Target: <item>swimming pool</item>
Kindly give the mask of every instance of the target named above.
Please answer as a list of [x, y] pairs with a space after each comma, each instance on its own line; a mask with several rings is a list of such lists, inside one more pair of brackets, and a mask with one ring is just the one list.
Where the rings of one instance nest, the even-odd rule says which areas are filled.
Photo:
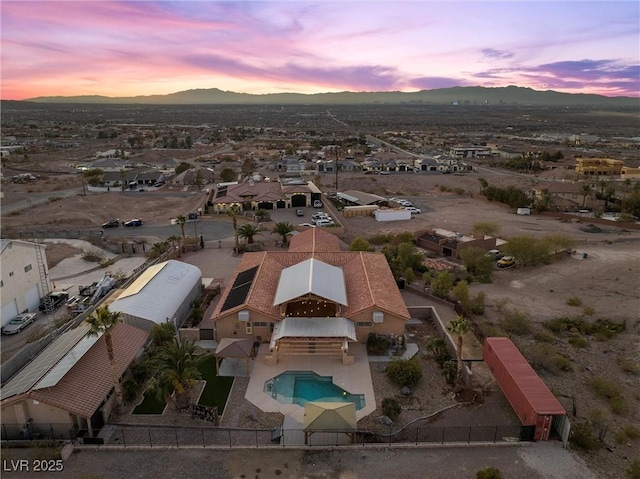
[[312, 371], [287, 371], [265, 382], [264, 391], [279, 402], [285, 404], [295, 404], [303, 406], [309, 401], [332, 402], [354, 402], [357, 410], [362, 409], [365, 405], [365, 401], [364, 394], [351, 394], [334, 384], [331, 377], [320, 376]]

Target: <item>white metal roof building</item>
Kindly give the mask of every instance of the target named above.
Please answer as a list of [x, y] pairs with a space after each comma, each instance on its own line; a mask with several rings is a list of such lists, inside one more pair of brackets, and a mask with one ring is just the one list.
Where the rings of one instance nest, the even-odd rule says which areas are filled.
[[202, 273], [198, 267], [182, 262], [174, 260], [170, 260], [149, 267], [126, 289], [109, 306], [110, 311], [116, 311], [120, 312], [125, 323], [147, 330], [151, 329], [154, 324], [160, 324], [171, 320], [177, 328], [180, 327], [190, 310], [193, 302], [199, 297], [202, 286]]

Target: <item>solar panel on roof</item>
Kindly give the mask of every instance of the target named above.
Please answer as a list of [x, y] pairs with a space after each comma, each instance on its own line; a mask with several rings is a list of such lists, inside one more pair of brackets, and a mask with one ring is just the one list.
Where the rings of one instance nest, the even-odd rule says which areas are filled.
[[254, 267], [239, 273], [234, 282], [232, 288], [239, 286], [248, 282], [252, 282], [257, 272], [258, 266]]
[[231, 289], [221, 309], [223, 311], [233, 308], [244, 303], [246, 299], [258, 269], [258, 265], [254, 267], [239, 273], [235, 280]]
[[96, 336], [85, 336], [62, 358], [58, 364], [45, 375], [43, 379], [38, 382], [33, 388], [36, 390], [55, 386], [64, 376], [82, 357], [98, 340], [104, 333], [100, 333]]
[[226, 196], [227, 192], [227, 186], [223, 186], [218, 189], [216, 193], [216, 198], [220, 198], [221, 197]]

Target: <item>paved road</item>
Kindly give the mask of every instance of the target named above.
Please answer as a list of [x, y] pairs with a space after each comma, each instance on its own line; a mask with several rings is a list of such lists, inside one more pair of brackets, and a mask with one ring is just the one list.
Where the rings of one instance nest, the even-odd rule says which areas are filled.
[[[179, 225], [143, 225], [139, 227], [127, 227], [111, 228], [103, 230], [105, 237], [148, 237], [150, 236], [165, 239], [174, 235], [181, 235]], [[203, 236], [205, 241], [214, 240], [220, 240], [234, 235], [232, 223], [205, 219], [196, 221], [188, 221], [185, 225], [185, 234], [189, 236]]]

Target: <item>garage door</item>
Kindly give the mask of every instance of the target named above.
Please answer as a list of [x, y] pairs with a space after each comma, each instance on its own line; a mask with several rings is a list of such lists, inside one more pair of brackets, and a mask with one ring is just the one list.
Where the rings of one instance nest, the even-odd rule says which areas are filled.
[[307, 206], [307, 199], [306, 195], [293, 195], [292, 198], [292, 207], [303, 207]]
[[261, 202], [257, 204], [258, 208], [258, 209], [267, 210], [273, 210], [274, 208], [274, 206], [272, 202]]
[[36, 283], [25, 295], [25, 302], [29, 311], [35, 311], [38, 309], [40, 302], [40, 297], [38, 285]]
[[281, 200], [280, 199], [277, 203], [277, 208], [281, 209], [282, 208], [286, 208], [286, 204], [285, 201]]
[[2, 306], [0, 314], [2, 327], [6, 324], [18, 314], [17, 303], [15, 299], [9, 303], [3, 306]]

